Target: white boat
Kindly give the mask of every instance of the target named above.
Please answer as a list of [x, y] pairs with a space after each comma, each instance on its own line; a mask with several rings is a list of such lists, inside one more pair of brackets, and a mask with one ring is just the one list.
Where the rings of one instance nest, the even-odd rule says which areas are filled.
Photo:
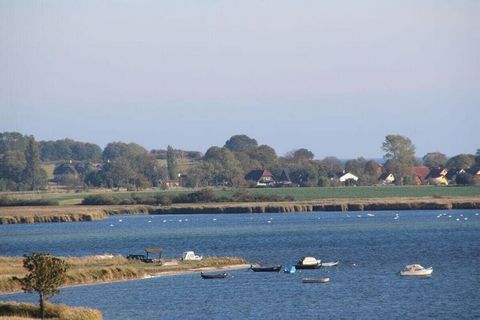
[[405, 267], [400, 273], [401, 276], [430, 276], [433, 271], [433, 267], [425, 268], [419, 264], [413, 264], [405, 266]]
[[321, 262], [321, 266], [324, 267], [330, 267], [337, 266], [339, 263], [339, 261], [334, 261], [336, 262]]
[[194, 251], [185, 251], [182, 256], [182, 260], [201, 260], [204, 258], [201, 256], [199, 256], [194, 253]]

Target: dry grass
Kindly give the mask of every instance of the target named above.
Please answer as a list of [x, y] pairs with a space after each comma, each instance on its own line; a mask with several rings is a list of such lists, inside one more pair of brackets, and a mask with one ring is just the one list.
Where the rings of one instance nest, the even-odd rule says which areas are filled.
[[[98, 256], [92, 256], [90, 257], [68, 257], [64, 258], [69, 266], [66, 285], [74, 285], [109, 282], [123, 280], [136, 279], [143, 278], [149, 275], [156, 275], [166, 272], [176, 272], [192, 271], [203, 268], [218, 268], [236, 265], [245, 264], [245, 260], [240, 258], [222, 257], [210, 257], [200, 261], [181, 261], [176, 265], [156, 263], [146, 263], [136, 260], [128, 260], [124, 257], [119, 256], [111, 258], [106, 258]], [[19, 257], [0, 257], [0, 293], [14, 292], [21, 290], [21, 285], [14, 277], [21, 278], [27, 273], [23, 267], [23, 259]]]
[[[98, 310], [90, 308], [76, 307], [72, 307], [62, 304], [55, 305], [57, 304], [46, 303], [45, 314], [46, 318], [62, 320], [103, 320], [102, 313]], [[28, 303], [6, 302], [0, 302], [0, 318], [9, 317], [5, 319], [39, 319], [39, 309], [38, 305]]]

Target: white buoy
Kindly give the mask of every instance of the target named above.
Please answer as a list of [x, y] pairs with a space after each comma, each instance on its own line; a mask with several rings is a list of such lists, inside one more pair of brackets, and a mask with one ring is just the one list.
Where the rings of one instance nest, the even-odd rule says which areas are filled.
[[448, 215], [448, 218], [452, 218], [452, 216], [450, 215]]
[[361, 215], [357, 215], [358, 218], [361, 218], [363, 216]]
[[215, 221], [218, 219], [214, 218], [211, 220]]
[[152, 221], [153, 220], [148, 220], [148, 223], [151, 223]]
[[180, 219], [177, 221], [181, 223], [182, 221], [182, 219]]
[[112, 224], [110, 224], [110, 227], [114, 227], [114, 225]]
[[167, 221], [168, 220], [163, 220], [163, 223], [166, 223]]
[[479, 216], [479, 213], [475, 213], [476, 216]]
[[367, 213], [367, 216], [372, 217], [376, 216], [375, 215], [370, 213]]
[[460, 221], [459, 217], [458, 219], [457, 217], [456, 221]]
[[122, 222], [124, 220], [120, 219], [119, 218], [118, 222]]
[[464, 220], [467, 221], [468, 219], [468, 217], [465, 217]]
[[267, 223], [271, 223], [273, 221], [268, 220], [270, 221], [267, 221]]

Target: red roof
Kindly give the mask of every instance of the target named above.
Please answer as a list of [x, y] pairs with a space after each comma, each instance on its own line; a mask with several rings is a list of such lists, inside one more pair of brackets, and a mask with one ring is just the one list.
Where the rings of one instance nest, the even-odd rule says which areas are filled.
[[409, 168], [411, 173], [417, 176], [422, 179], [425, 179], [429, 173], [430, 171], [430, 169], [428, 167], [424, 166], [415, 166], [417, 167], [413, 167]]

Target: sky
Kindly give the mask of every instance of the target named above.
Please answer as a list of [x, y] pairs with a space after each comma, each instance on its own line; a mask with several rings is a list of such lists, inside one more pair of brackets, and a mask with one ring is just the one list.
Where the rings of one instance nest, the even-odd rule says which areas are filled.
[[150, 149], [160, 149], [170, 145], [179, 149], [204, 151], [212, 145], [222, 146], [233, 134], [245, 134], [273, 147], [280, 156], [296, 148], [308, 148], [318, 159], [332, 155], [343, 159], [359, 157], [375, 158], [383, 156], [381, 145], [387, 134], [401, 134], [413, 140], [419, 158], [428, 152], [439, 151], [451, 156], [461, 153], [475, 153], [480, 147], [480, 1], [470, 0], [313, 1], [251, 0], [101, 1], [0, 1], [0, 132], [13, 131], [34, 135], [37, 140], [53, 140], [67, 138], [96, 143], [103, 147], [111, 141], [136, 142]]

